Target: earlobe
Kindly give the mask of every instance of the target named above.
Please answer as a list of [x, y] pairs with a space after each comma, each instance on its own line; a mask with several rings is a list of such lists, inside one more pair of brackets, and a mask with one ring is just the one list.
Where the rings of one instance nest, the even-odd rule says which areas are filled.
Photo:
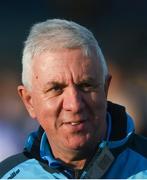
[[109, 87], [111, 82], [112, 77], [109, 73], [105, 80], [105, 91], [106, 97], [107, 99]]
[[36, 118], [33, 105], [31, 92], [26, 89], [23, 85], [19, 85], [17, 89], [18, 91], [18, 93], [22, 100], [27, 110], [32, 118]]

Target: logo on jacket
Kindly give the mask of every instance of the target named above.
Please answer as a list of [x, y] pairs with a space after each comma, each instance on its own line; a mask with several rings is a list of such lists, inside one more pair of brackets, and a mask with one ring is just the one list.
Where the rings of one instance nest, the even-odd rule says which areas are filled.
[[18, 168], [17, 170], [12, 172], [8, 178], [9, 179], [13, 179], [20, 171]]

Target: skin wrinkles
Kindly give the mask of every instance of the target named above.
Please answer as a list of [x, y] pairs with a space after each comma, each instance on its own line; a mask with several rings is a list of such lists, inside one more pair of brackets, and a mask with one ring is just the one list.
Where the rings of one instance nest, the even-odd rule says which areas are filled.
[[105, 136], [106, 128], [105, 115], [106, 117], [106, 101], [109, 84], [110, 79], [106, 80], [106, 84], [102, 84], [102, 75], [98, 60], [87, 58], [83, 55], [82, 50], [78, 49], [70, 50], [64, 49], [53, 52], [45, 52], [38, 56], [34, 57], [32, 88], [31, 92], [28, 92], [26, 88], [21, 86], [19, 88], [19, 92], [31, 116], [35, 119], [37, 119], [46, 132], [53, 153], [55, 157], [63, 161], [69, 165], [78, 168], [82, 168], [87, 160], [86, 156], [91, 150], [91, 154], [94, 151], [99, 141]]

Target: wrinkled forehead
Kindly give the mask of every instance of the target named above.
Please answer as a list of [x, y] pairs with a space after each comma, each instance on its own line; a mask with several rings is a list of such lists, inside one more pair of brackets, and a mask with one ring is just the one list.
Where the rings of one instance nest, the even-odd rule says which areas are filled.
[[80, 49], [76, 49], [72, 50], [64, 49], [65, 50], [60, 50], [52, 52], [48, 51], [42, 53], [34, 58], [34, 63], [33, 68], [35, 76], [46, 76], [50, 79], [55, 79], [57, 80], [63, 78], [61, 79], [67, 78], [65, 79], [72, 78], [75, 80], [79, 79], [83, 79], [89, 77], [97, 79], [101, 79], [102, 73], [101, 66], [97, 57], [88, 57], [84, 55], [82, 50]]

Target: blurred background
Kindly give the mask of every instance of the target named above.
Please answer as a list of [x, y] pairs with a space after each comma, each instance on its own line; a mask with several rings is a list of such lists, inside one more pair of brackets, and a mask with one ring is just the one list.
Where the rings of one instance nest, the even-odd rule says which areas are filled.
[[35, 23], [51, 18], [63, 18], [75, 21], [89, 28], [95, 35], [104, 54], [109, 65], [109, 68], [113, 76], [109, 94], [109, 100], [119, 103], [126, 106], [127, 110], [134, 119], [137, 133], [147, 136], [147, 82], [146, 84], [147, 76], [147, 1], [145, 0], [62, 0], [27, 0], [23, 1], [17, 0], [1, 0], [0, 3], [0, 82], [0, 161], [9, 156], [18, 152], [22, 151], [26, 138], [31, 131], [37, 129], [38, 125], [35, 121], [30, 119], [22, 103], [17, 94], [17, 87], [21, 82], [21, 60], [23, 45], [23, 43], [27, 36], [31, 26]]

